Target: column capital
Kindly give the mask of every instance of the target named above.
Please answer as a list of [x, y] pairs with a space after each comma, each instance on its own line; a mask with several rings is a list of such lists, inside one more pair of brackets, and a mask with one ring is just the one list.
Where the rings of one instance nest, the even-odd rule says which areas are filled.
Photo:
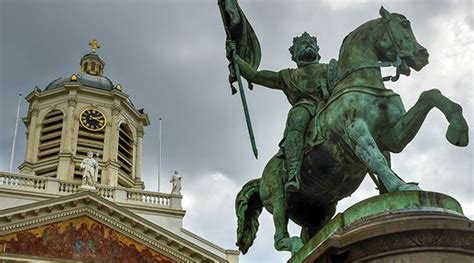
[[138, 129], [137, 127], [137, 135], [139, 138], [143, 138], [144, 134], [144, 129], [141, 125]]
[[77, 103], [77, 99], [76, 96], [69, 96], [67, 100], [68, 104], [68, 106], [72, 107], [76, 107]]
[[122, 109], [120, 106], [121, 105], [115, 104], [112, 107], [112, 115], [115, 116], [119, 115]]
[[38, 117], [39, 113], [39, 108], [35, 105], [30, 108], [30, 112], [31, 116]]

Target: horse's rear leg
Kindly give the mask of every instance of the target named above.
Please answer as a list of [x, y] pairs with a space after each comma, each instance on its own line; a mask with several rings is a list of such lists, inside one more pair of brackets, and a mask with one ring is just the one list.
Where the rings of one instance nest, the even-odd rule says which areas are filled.
[[263, 203], [267, 210], [272, 213], [275, 228], [274, 241], [274, 246], [277, 251], [289, 251], [293, 253], [299, 250], [303, 245], [301, 238], [296, 236], [290, 238], [287, 228], [289, 217], [286, 204], [286, 200], [284, 188], [285, 183], [284, 180], [285, 173], [284, 166], [284, 160], [274, 157], [273, 157], [265, 168], [263, 173], [260, 191], [260, 195]]
[[418, 132], [427, 115], [432, 108], [437, 108], [443, 113], [450, 124], [447, 131], [446, 136], [449, 142], [457, 146], [466, 146], [468, 143], [468, 126], [462, 114], [462, 108], [456, 103], [443, 96], [439, 90], [435, 89], [432, 90], [424, 91], [414, 106], [401, 118], [397, 122], [384, 138], [383, 145], [393, 152], [401, 152], [414, 137]]
[[322, 214], [323, 216], [319, 219], [321, 220], [315, 220], [312, 225], [308, 226], [304, 226], [302, 227], [300, 236], [304, 244], [305, 244], [310, 241], [310, 239], [314, 237], [330, 220], [334, 215], [336, 211], [336, 207], [337, 203], [326, 204], [325, 209], [321, 209], [321, 211], [326, 211]]
[[404, 190], [419, 190], [418, 186], [406, 183], [402, 180], [391, 170], [387, 161], [383, 154], [379, 149], [366, 124], [363, 120], [358, 119], [349, 124], [346, 131], [347, 139], [346, 137], [347, 142], [352, 148], [357, 157], [364, 163], [366, 164], [370, 171], [378, 175], [379, 178], [388, 192]]
[[290, 237], [288, 232], [287, 227], [289, 219], [286, 209], [285, 201], [281, 202], [277, 201], [273, 206], [273, 219], [275, 228], [274, 243], [275, 249], [279, 251], [290, 251], [292, 254], [299, 250], [303, 245], [302, 239], [296, 236]]

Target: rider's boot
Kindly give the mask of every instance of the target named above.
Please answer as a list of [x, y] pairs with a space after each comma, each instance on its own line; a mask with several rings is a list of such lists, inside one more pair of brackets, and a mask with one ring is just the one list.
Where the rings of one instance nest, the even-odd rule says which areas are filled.
[[297, 130], [290, 130], [287, 134], [285, 139], [285, 143], [284, 147], [287, 164], [287, 174], [288, 178], [285, 187], [286, 192], [296, 192], [300, 190], [300, 185], [298, 179], [298, 175], [300, 172], [301, 161], [303, 153], [304, 143], [304, 132]]

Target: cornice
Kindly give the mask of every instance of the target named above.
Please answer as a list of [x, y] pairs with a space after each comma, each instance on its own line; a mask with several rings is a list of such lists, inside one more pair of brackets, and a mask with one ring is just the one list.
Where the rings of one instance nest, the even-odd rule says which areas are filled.
[[41, 93], [41, 91], [36, 85], [33, 89], [25, 98], [28, 102], [30, 102]]
[[[127, 203], [115, 201], [119, 206], [134, 212], [135, 213], [157, 216], [157, 215], [162, 216], [174, 218], [181, 219], [185, 216], [186, 212], [185, 210], [167, 208], [165, 207], [144, 205], [138, 202], [131, 202]], [[14, 188], [10, 189], [6, 187], [2, 187], [0, 193], [0, 197], [4, 196], [7, 197], [18, 196], [18, 198], [24, 199], [42, 201], [67, 196], [67, 195], [48, 193], [41, 189], [38, 190], [34, 189], [25, 189], [25, 190]], [[48, 180], [53, 180], [56, 178], [51, 178]], [[126, 190], [125, 188], [122, 190]]]

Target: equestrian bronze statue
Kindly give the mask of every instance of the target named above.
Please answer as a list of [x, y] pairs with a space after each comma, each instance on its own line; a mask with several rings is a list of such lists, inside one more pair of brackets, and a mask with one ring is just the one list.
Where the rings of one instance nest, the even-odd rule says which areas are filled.
[[[407, 18], [400, 14], [391, 13], [382, 7], [379, 12], [380, 16], [361, 25], [346, 36], [341, 46], [338, 59], [325, 64], [321, 62], [316, 38], [306, 33], [294, 38], [290, 51], [292, 59], [297, 67], [276, 72], [258, 69], [260, 58], [260, 46], [252, 28], [235, 0], [221, 0], [219, 4], [227, 34], [226, 48], [231, 70], [229, 79], [232, 84], [236, 79], [235, 64], [241, 75], [251, 83], [283, 91], [292, 106], [288, 115], [286, 128], [279, 152], [272, 157], [264, 169], [262, 177], [246, 183], [236, 197], [236, 212], [238, 221], [237, 246], [245, 254], [253, 243], [259, 226], [258, 218], [263, 208], [272, 214], [275, 227], [274, 244], [276, 250], [296, 252], [334, 216], [338, 201], [352, 194], [359, 186], [368, 173], [381, 193], [400, 191], [421, 190], [417, 183], [407, 183], [390, 168], [390, 153], [399, 153], [413, 140], [430, 110], [436, 107], [444, 114], [449, 124], [446, 134], [447, 141], [457, 146], [466, 146], [468, 142], [468, 126], [463, 116], [461, 107], [447, 98], [437, 89], [423, 91], [415, 105], [406, 111], [399, 95], [384, 86], [384, 81], [397, 81], [400, 75], [410, 76], [411, 69], [418, 71], [428, 64], [428, 51], [417, 41]], [[286, 227], [289, 219], [302, 227], [301, 235], [290, 237]], [[381, 67], [396, 67], [396, 76], [382, 77]]]

